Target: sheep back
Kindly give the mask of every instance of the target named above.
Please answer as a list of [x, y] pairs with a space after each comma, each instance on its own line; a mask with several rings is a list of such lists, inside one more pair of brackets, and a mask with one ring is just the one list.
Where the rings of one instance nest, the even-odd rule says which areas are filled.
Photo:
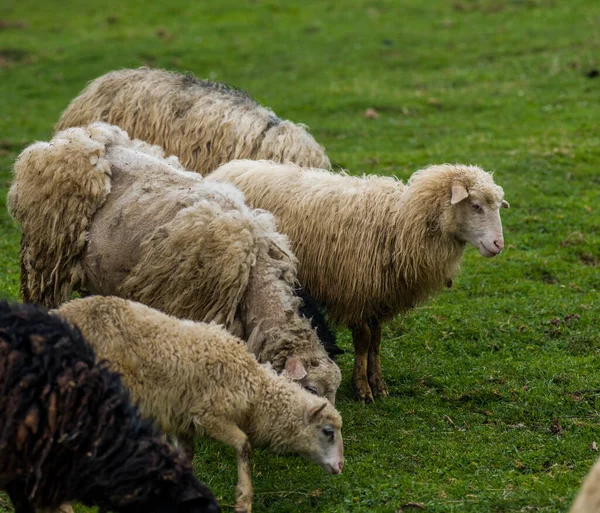
[[[275, 239], [280, 247], [287, 247], [286, 239], [275, 232], [272, 216], [264, 212], [253, 212], [245, 205], [243, 195], [231, 185], [204, 181], [198, 174], [175, 170], [163, 159], [157, 159], [124, 146], [110, 148], [108, 157], [112, 167], [112, 190], [103, 207], [97, 214], [91, 227], [89, 244], [85, 254], [86, 288], [90, 293], [115, 294], [136, 300], [170, 314], [200, 321], [216, 321], [232, 328], [248, 283], [250, 271], [262, 246], [269, 248]], [[282, 252], [282, 265], [294, 257], [285, 258]]]
[[103, 121], [120, 126], [133, 137], [160, 145], [170, 154], [177, 155], [186, 168], [205, 174], [215, 169], [221, 164], [234, 159], [267, 159], [283, 162], [291, 161], [304, 166], [330, 168], [330, 163], [321, 146], [317, 144], [304, 125], [297, 124], [279, 119], [271, 110], [261, 106], [245, 92], [217, 83], [171, 72], [143, 68], [115, 71], [102, 76], [91, 82], [70, 104], [55, 127], [56, 132], [74, 126], [84, 126], [96, 121]]
[[163, 430], [173, 435], [188, 434], [203, 434], [202, 422], [205, 412], [210, 412], [210, 418], [224, 418], [243, 426], [255, 401], [262, 396], [270, 381], [266, 371], [247, 350], [244, 343], [219, 325], [180, 320], [139, 303], [115, 297], [92, 296], [87, 298], [73, 300], [61, 306], [56, 313], [81, 330], [99, 357], [106, 359], [113, 370], [121, 373], [124, 381], [145, 415], [152, 416]]

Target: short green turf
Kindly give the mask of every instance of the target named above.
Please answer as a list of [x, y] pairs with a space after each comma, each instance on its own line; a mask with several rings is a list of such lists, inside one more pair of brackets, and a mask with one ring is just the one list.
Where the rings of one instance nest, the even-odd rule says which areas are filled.
[[[457, 162], [477, 164], [494, 171], [496, 182], [503, 186], [512, 209], [502, 212], [507, 248], [498, 258], [484, 259], [470, 247], [453, 287], [384, 328], [382, 363], [391, 396], [366, 407], [351, 400], [352, 345], [347, 330], [337, 332], [346, 353], [339, 361], [344, 377], [337, 404], [344, 418], [346, 464], [342, 476], [331, 476], [300, 458], [255, 450], [252, 462], [256, 512], [391, 512], [406, 511], [451, 512], [566, 512], [582, 479], [598, 454], [591, 445], [600, 441], [599, 303], [600, 275], [600, 76], [600, 3], [595, 0], [360, 0], [336, 1], [218, 0], [180, 1], [4, 0], [0, 5], [0, 295], [17, 300], [19, 230], [6, 213], [5, 200], [13, 162], [23, 147], [35, 140], [47, 140], [60, 113], [89, 80], [114, 69], [144, 65], [186, 71], [241, 87], [285, 118], [308, 124], [335, 164], [356, 173], [389, 174], [405, 179], [415, 170], [430, 163]], [[212, 488], [226, 512], [233, 510], [236, 469], [233, 451], [211, 441], [198, 441], [195, 462], [198, 476]], [[370, 107], [380, 115], [376, 120], [364, 116]], [[0, 498], [0, 509], [10, 510], [7, 500]]]

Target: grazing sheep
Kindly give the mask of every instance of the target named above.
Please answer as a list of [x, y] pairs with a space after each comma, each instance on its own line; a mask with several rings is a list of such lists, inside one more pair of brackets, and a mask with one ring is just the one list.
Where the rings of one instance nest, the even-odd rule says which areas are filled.
[[55, 312], [79, 328], [99, 356], [107, 359], [114, 370], [120, 372], [133, 397], [137, 400], [143, 413], [154, 418], [165, 432], [188, 441], [205, 434], [236, 449], [238, 464], [237, 511], [250, 511], [252, 498], [249, 455], [250, 444], [264, 446], [279, 452], [296, 452], [322, 466], [328, 473], [339, 474], [343, 468], [342, 421], [340, 415], [327, 399], [317, 397], [295, 384], [260, 365], [239, 340], [218, 325], [182, 321], [141, 304], [114, 297], [94, 296], [70, 301]]
[[191, 75], [183, 75], [166, 71], [143, 68], [114, 71], [102, 76], [89, 83], [79, 96], [72, 101], [55, 127], [57, 131], [76, 126], [86, 126], [95, 121], [103, 121], [122, 127], [132, 137], [163, 147], [168, 154], [177, 155], [186, 168], [204, 174], [233, 159], [266, 159], [328, 169], [330, 164], [324, 150], [307, 131], [305, 126], [279, 119], [271, 110], [261, 106], [244, 92], [218, 83], [197, 79]]
[[176, 158], [163, 159], [161, 149], [130, 139], [120, 128], [96, 122], [89, 127], [68, 129], [56, 135], [50, 143], [36, 143], [23, 151], [15, 165], [15, 177], [8, 196], [9, 211], [22, 225], [21, 256], [21, 290], [24, 300], [55, 307], [68, 300], [74, 287], [93, 294], [116, 295], [136, 300], [180, 318], [221, 323], [233, 333], [246, 339], [250, 350], [263, 362], [271, 362], [278, 373], [283, 371], [309, 389], [334, 401], [341, 379], [341, 372], [324, 350], [309, 322], [298, 314], [300, 300], [292, 293], [296, 280], [296, 260], [289, 249], [287, 238], [276, 232], [272, 215], [264, 211], [252, 210], [245, 205], [243, 195], [231, 185], [205, 181], [200, 175], [182, 170]]
[[210, 491], [194, 477], [191, 466], [182, 453], [166, 443], [149, 420], [143, 420], [118, 376], [96, 361], [94, 353], [79, 332], [40, 306], [0, 303], [0, 488], [7, 491], [17, 513], [32, 513], [39, 508], [58, 508], [63, 502], [79, 501], [89, 506], [99, 506], [101, 512], [198, 513], [217, 513], [220, 509]]
[[594, 465], [585, 479], [568, 513], [600, 513], [600, 459]]
[[499, 208], [510, 206], [503, 199], [502, 188], [494, 184], [492, 176], [477, 167], [449, 164], [428, 167], [413, 174], [406, 185], [393, 178], [372, 176], [357, 177], [269, 162], [243, 160], [225, 164], [208, 176], [207, 180], [231, 182], [243, 191], [249, 204], [271, 211], [277, 219], [279, 229], [288, 236], [299, 262], [299, 280], [306, 290], [326, 308], [332, 321], [350, 326], [355, 349], [354, 388], [358, 399], [371, 403], [374, 395], [388, 395], [381, 375], [379, 357], [381, 322], [416, 305], [450, 282], [459, 269], [459, 263], [467, 243], [473, 243], [483, 256], [490, 257], [500, 253], [504, 245]]

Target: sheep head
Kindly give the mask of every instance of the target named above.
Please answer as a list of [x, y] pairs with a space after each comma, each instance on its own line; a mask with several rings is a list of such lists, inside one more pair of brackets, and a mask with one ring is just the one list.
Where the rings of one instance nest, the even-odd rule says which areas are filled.
[[319, 465], [330, 474], [341, 474], [344, 465], [343, 442], [341, 431], [342, 423], [341, 415], [328, 400], [310, 401], [304, 412], [302, 436], [302, 440], [297, 440], [302, 446], [298, 451], [302, 456]]
[[427, 227], [430, 233], [438, 233], [446, 237], [451, 237], [461, 243], [472, 243], [484, 257], [492, 257], [498, 255], [504, 247], [503, 231], [500, 216], [500, 208], [510, 208], [504, 197], [503, 189], [494, 183], [492, 175], [475, 166], [442, 164], [430, 166], [413, 174], [408, 183], [407, 200], [420, 207], [412, 209], [417, 213], [414, 217], [425, 216]]
[[323, 355], [313, 355], [305, 357], [298, 355], [294, 355], [287, 358], [281, 375], [299, 384], [305, 389], [311, 393], [326, 398], [334, 405], [335, 401], [336, 392], [341, 383], [341, 372], [339, 368], [323, 349]]
[[504, 244], [502, 225], [500, 215], [500, 208], [509, 208], [508, 202], [503, 199], [503, 192], [502, 188], [485, 180], [480, 179], [473, 183], [467, 183], [459, 180], [452, 183], [450, 194], [450, 203], [456, 224], [456, 236], [461, 240], [473, 244], [483, 257], [494, 257], [502, 251]]

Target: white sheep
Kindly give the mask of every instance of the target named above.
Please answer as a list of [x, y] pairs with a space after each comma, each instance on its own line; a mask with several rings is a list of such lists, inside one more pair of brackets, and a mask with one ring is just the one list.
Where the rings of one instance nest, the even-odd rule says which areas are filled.
[[133, 137], [163, 147], [167, 153], [177, 155], [186, 168], [204, 174], [233, 159], [268, 159], [280, 162], [292, 162], [305, 166], [329, 168], [330, 164], [323, 148], [316, 142], [303, 125], [280, 119], [269, 109], [261, 106], [245, 92], [217, 83], [197, 79], [193, 76], [145, 68], [113, 71], [94, 80], [72, 101], [55, 127], [57, 131], [76, 126], [85, 126], [96, 121], [103, 121], [120, 126]]
[[504, 245], [499, 208], [510, 206], [503, 198], [503, 189], [493, 183], [492, 176], [478, 167], [446, 164], [428, 167], [413, 174], [406, 185], [394, 178], [374, 176], [357, 177], [263, 161], [240, 160], [224, 164], [205, 179], [232, 183], [243, 191], [249, 204], [269, 210], [277, 217], [278, 228], [288, 236], [299, 263], [299, 281], [308, 292], [325, 306], [332, 320], [350, 326], [355, 349], [354, 388], [358, 399], [371, 403], [374, 395], [388, 395], [381, 376], [379, 354], [382, 322], [416, 305], [450, 282], [459, 269], [459, 263], [467, 243], [473, 243], [483, 256], [490, 257], [500, 253]]
[[316, 396], [259, 364], [239, 340], [219, 325], [182, 321], [141, 304], [114, 297], [91, 296], [66, 303], [55, 312], [61, 317], [79, 328], [98, 356], [107, 360], [112, 369], [122, 374], [122, 379], [145, 415], [152, 417], [166, 433], [188, 440], [207, 435], [234, 448], [237, 454], [238, 478], [236, 511], [251, 511], [252, 487], [250, 473], [250, 444], [269, 448], [278, 452], [295, 452], [322, 466], [328, 473], [339, 474], [343, 468], [342, 418], [328, 400]]
[[221, 323], [235, 334], [244, 338], [260, 362], [270, 361], [277, 371], [299, 381], [307, 388], [334, 401], [341, 379], [341, 372], [324, 350], [309, 322], [298, 314], [299, 300], [293, 293], [296, 277], [296, 259], [289, 249], [286, 237], [277, 233], [271, 213], [247, 208], [242, 193], [230, 185], [205, 181], [199, 174], [182, 170], [176, 158], [164, 159], [160, 149], [129, 138], [120, 128], [96, 122], [88, 128], [72, 128], [59, 133], [48, 143], [37, 143], [24, 150], [15, 164], [15, 174], [8, 198], [9, 211], [22, 225], [21, 256], [21, 290], [24, 301], [55, 307], [69, 299], [74, 288], [93, 294], [116, 295], [136, 300], [180, 318]]

